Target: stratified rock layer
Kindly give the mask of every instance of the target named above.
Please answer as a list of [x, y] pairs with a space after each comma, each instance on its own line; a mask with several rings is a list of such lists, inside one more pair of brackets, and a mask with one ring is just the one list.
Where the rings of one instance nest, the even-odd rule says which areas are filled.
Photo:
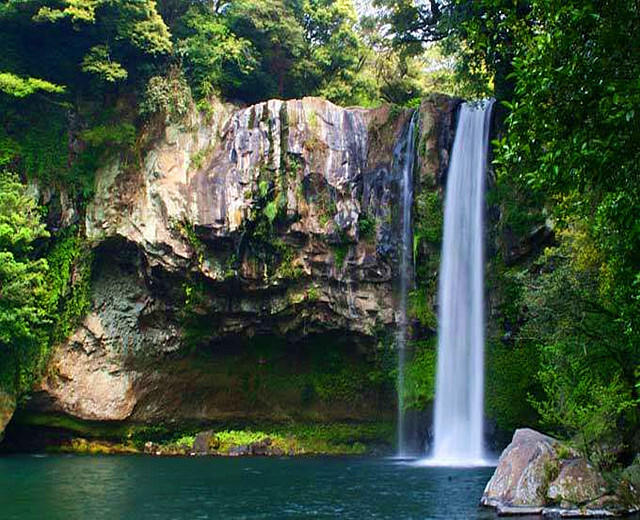
[[[289, 420], [299, 416], [320, 420], [379, 419], [393, 414], [392, 388], [370, 375], [381, 357], [394, 355], [379, 340], [396, 327], [395, 285], [397, 277], [399, 232], [398, 209], [401, 175], [393, 166], [397, 146], [411, 114], [409, 110], [342, 108], [317, 98], [287, 101], [274, 100], [239, 110], [229, 105], [216, 104], [209, 119], [193, 114], [184, 123], [167, 127], [143, 157], [140, 168], [116, 159], [97, 172], [95, 197], [86, 210], [86, 234], [97, 252], [92, 279], [92, 309], [71, 339], [55, 350], [48, 375], [27, 408], [29, 413], [62, 414], [90, 421], [126, 421], [176, 426], [184, 422]], [[437, 189], [448, 161], [456, 101], [436, 96], [423, 102], [416, 189]]]

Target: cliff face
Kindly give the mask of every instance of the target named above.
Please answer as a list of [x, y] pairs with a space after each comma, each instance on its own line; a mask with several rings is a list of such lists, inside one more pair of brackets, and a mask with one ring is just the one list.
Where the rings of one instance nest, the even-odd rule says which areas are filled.
[[[81, 420], [150, 423], [307, 419], [319, 420], [380, 418], [390, 415], [395, 407], [388, 375], [393, 352], [381, 339], [396, 327], [395, 290], [398, 265], [400, 172], [394, 169], [394, 156], [403, 152], [395, 146], [408, 127], [409, 110], [341, 108], [314, 97], [284, 102], [275, 100], [240, 110], [218, 104], [208, 119], [195, 115], [180, 125], [169, 126], [145, 155], [141, 169], [115, 160], [96, 173], [96, 196], [86, 211], [85, 228], [96, 254], [92, 278], [92, 309], [70, 340], [54, 351], [46, 379], [25, 410], [29, 414], [64, 414]], [[437, 184], [446, 165], [455, 103], [441, 96], [423, 102], [416, 189]]]

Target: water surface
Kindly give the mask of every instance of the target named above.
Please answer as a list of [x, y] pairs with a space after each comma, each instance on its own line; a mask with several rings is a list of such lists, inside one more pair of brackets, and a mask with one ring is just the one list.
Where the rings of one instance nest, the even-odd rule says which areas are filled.
[[385, 459], [323, 458], [243, 459], [213, 458], [158, 458], [135, 456], [31, 456], [0, 457], [0, 515], [2, 519], [74, 520], [79, 519], [301, 519], [454, 519], [494, 519], [493, 513], [477, 506], [484, 487], [493, 472], [493, 468], [457, 469], [420, 467]]

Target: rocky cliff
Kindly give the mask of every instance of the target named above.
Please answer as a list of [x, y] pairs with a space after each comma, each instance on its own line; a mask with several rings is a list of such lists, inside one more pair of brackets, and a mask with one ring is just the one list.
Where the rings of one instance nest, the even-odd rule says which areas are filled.
[[[218, 103], [210, 115], [194, 114], [180, 124], [168, 125], [145, 153], [140, 166], [117, 159], [106, 162], [96, 175], [96, 195], [86, 209], [83, 225], [95, 254], [91, 285], [91, 310], [70, 339], [54, 350], [47, 377], [19, 416], [22, 422], [48, 424], [47, 416], [98, 422], [172, 425], [221, 421], [363, 420], [389, 417], [395, 407], [390, 375], [393, 352], [383, 338], [394, 330], [396, 321], [395, 291], [398, 269], [400, 171], [394, 168], [411, 112], [385, 107], [375, 109], [341, 108], [319, 98], [285, 101], [274, 100], [241, 109]], [[422, 103], [415, 190], [435, 189], [446, 168], [456, 102], [444, 97], [433, 97]]]

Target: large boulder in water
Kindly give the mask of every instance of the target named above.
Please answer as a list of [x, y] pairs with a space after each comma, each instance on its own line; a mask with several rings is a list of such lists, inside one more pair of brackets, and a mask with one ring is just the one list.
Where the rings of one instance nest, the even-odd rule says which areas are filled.
[[541, 507], [545, 505], [547, 491], [549, 484], [549, 468], [553, 466], [557, 458], [558, 441], [552, 438], [530, 429], [520, 429], [515, 432], [512, 442], [501, 455], [497, 469], [486, 487], [481, 501], [483, 505], [500, 508], [504, 506], [513, 507]]
[[596, 517], [619, 516], [637, 511], [628, 499], [615, 493], [610, 493], [602, 476], [586, 459], [580, 457], [557, 440], [530, 429], [521, 429], [516, 431], [511, 443], [502, 454], [495, 472], [485, 489], [481, 501], [482, 505], [496, 508], [499, 515], [511, 516], [520, 515], [541, 514], [546, 517]]

